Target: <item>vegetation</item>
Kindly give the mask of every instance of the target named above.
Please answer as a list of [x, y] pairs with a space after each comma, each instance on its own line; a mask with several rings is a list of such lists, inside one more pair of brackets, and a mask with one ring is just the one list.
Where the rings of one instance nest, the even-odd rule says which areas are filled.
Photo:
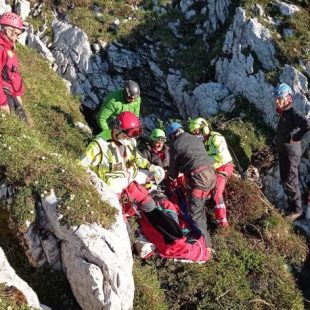
[[270, 147], [274, 135], [273, 130], [264, 123], [262, 113], [252, 104], [248, 100], [241, 96], [235, 97], [235, 109], [231, 112], [222, 114], [209, 119], [213, 129], [222, 133], [225, 137], [238, 170], [243, 170], [248, 168], [249, 164], [253, 164], [253, 162], [256, 158], [255, 154], [263, 152], [269, 158], [264, 158], [264, 162], [260, 162], [255, 165], [257, 167], [269, 165], [273, 162], [273, 155]]
[[156, 269], [153, 268], [153, 266], [141, 265], [139, 260], [136, 258], [134, 265], [134, 271], [135, 291], [135, 295], [134, 310], [150, 310], [148, 309], [156, 310], [164, 310], [169, 309], [165, 301], [165, 297], [163, 292], [160, 288], [160, 283], [156, 275]]
[[26, 305], [26, 301], [24, 296], [23, 295], [20, 291], [13, 287], [8, 287], [3, 284], [0, 283], [0, 309], [13, 310], [31, 310], [32, 308]]
[[[276, 43], [278, 48], [278, 57], [286, 63], [293, 65], [295, 64], [298, 65], [300, 60], [310, 61], [310, 32], [309, 28], [310, 20], [310, 14], [306, 9], [302, 9], [301, 11], [296, 13], [291, 17], [283, 18], [281, 26], [279, 30], [281, 36], [275, 36]], [[292, 29], [293, 34], [289, 36], [283, 36], [284, 29]]]
[[[147, 269], [144, 263], [142, 269], [153, 277], [156, 273], [161, 283], [161, 289], [165, 294], [169, 309], [252, 309], [304, 309], [303, 298], [290, 271], [292, 265], [300, 269], [309, 253], [304, 238], [292, 232], [292, 225], [280, 216], [258, 191], [255, 185], [233, 177], [229, 181], [225, 199], [226, 199], [229, 213], [228, 217], [231, 227], [226, 230], [216, 230], [214, 223], [209, 225], [212, 234], [214, 251], [213, 260], [205, 264], [184, 264], [163, 259], [151, 260], [147, 262]], [[155, 299], [160, 292], [156, 281], [152, 286], [150, 300]], [[141, 305], [146, 303], [138, 293], [135, 303]], [[213, 211], [211, 208], [208, 212], [209, 217], [213, 219]], [[161, 309], [166, 309], [163, 305]]]
[[27, 221], [32, 222], [36, 216], [36, 203], [53, 189], [59, 199], [59, 211], [63, 215], [62, 222], [69, 225], [78, 225], [82, 223], [96, 222], [108, 227], [114, 220], [114, 210], [100, 200], [88, 177], [78, 164], [78, 159], [84, 150], [89, 138], [75, 128], [74, 123], [82, 118], [78, 109], [80, 104], [67, 94], [65, 86], [56, 74], [49, 69], [48, 64], [38, 58], [33, 51], [26, 49], [21, 49], [21, 60], [26, 86], [26, 94], [24, 98], [24, 103], [30, 118], [31, 126], [21, 122], [14, 116], [3, 116], [0, 120], [0, 144], [1, 148], [0, 161], [4, 176], [7, 182], [14, 185], [16, 192], [15, 198], [11, 208], [12, 215], [21, 229]]

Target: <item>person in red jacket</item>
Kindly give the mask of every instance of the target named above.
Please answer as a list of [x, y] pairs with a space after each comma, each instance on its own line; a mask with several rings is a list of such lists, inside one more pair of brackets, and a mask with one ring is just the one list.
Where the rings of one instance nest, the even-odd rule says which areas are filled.
[[27, 121], [26, 114], [22, 105], [21, 97], [24, 93], [24, 87], [19, 64], [18, 58], [15, 52], [15, 45], [19, 37], [23, 31], [23, 21], [19, 16], [11, 12], [5, 12], [0, 17], [0, 73], [1, 71], [0, 80], [0, 111], [8, 113], [15, 112], [22, 120]]

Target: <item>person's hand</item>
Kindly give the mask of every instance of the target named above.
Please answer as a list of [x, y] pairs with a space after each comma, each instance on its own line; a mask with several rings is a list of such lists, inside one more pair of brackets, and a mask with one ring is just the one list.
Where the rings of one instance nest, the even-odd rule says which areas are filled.
[[2, 112], [6, 112], [4, 113], [10, 114], [10, 108], [8, 104], [4, 104], [6, 105], [0, 105], [0, 111]]
[[154, 165], [150, 165], [149, 170], [151, 172], [154, 174], [154, 178], [157, 185], [158, 184], [165, 178], [165, 172], [163, 168], [159, 166]]

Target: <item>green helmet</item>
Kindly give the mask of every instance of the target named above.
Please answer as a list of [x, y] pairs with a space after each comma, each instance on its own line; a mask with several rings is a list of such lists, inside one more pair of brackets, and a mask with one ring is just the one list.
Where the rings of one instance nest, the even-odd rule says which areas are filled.
[[192, 133], [197, 129], [201, 129], [206, 126], [209, 127], [208, 123], [207, 122], [204, 118], [198, 117], [200, 118], [193, 119], [189, 121], [188, 125], [188, 129], [190, 133]]
[[150, 140], [155, 141], [161, 140], [162, 141], [166, 141], [166, 136], [164, 131], [160, 129], [157, 128], [155, 129], [151, 132], [150, 137], [149, 135]]

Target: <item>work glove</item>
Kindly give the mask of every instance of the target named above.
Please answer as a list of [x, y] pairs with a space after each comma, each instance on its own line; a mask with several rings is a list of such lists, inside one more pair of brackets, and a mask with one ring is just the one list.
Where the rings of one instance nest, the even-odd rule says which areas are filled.
[[149, 166], [149, 171], [153, 173], [156, 184], [159, 184], [165, 177], [165, 172], [163, 168], [159, 166], [153, 165], [153, 164]]

